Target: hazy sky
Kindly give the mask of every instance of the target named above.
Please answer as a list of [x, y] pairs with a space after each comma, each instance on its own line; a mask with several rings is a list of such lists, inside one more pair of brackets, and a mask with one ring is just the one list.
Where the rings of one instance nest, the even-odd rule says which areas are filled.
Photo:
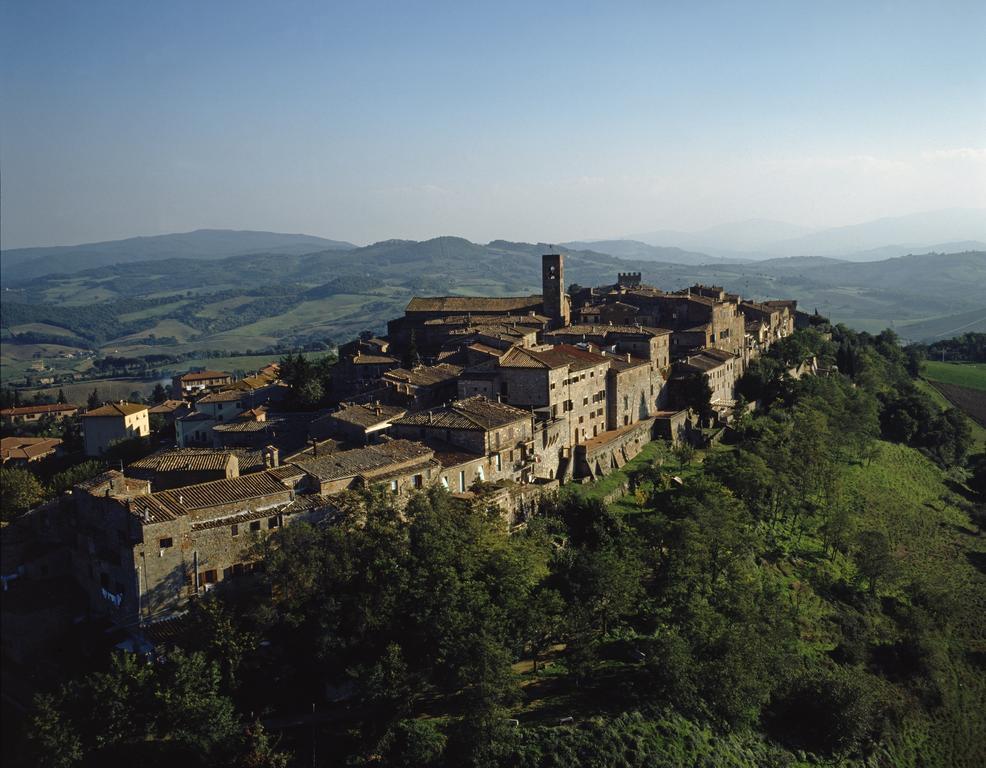
[[211, 227], [303, 232], [362, 243], [392, 237], [421, 239], [441, 234], [546, 241], [605, 237], [664, 228], [692, 229], [756, 216], [821, 227], [951, 206], [986, 207], [986, 2], [640, 2], [372, 2], [179, 2], [0, 0], [0, 181], [3, 247], [80, 242]]

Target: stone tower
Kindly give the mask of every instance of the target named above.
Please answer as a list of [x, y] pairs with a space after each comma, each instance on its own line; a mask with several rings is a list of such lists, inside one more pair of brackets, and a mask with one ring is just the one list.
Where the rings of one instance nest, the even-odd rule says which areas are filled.
[[552, 320], [551, 325], [553, 329], [569, 325], [569, 302], [564, 281], [564, 273], [563, 256], [559, 254], [544, 254], [542, 258], [542, 281], [543, 313]]

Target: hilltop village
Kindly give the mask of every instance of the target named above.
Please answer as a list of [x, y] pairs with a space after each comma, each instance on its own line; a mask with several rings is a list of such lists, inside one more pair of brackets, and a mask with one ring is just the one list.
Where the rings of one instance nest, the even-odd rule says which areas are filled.
[[[744, 404], [736, 402], [735, 387], [749, 362], [807, 320], [792, 301], [753, 302], [708, 285], [670, 293], [642, 284], [640, 273], [619, 274], [612, 285], [566, 290], [563, 255], [549, 254], [542, 258], [542, 294], [518, 297], [424, 297], [411, 299], [403, 316], [389, 322], [386, 337], [365, 336], [342, 346], [331, 376], [332, 408], [315, 413], [289, 410], [291, 389], [275, 364], [239, 381], [222, 371], [194, 371], [174, 378], [170, 399], [154, 407], [118, 401], [89, 409], [82, 417], [86, 454], [100, 458], [114, 442], [148, 434], [152, 415], [173, 423], [176, 444], [91, 478], [8, 526], [4, 533], [5, 647], [16, 658], [44, 644], [51, 628], [96, 615], [127, 631], [132, 648], [152, 643], [156, 623], [181, 612], [191, 598], [247, 576], [258, 564], [258, 542], [280, 527], [302, 520], [330, 524], [350, 491], [369, 488], [401, 498], [436, 485], [466, 502], [499, 509], [510, 526], [524, 523], [543, 494], [565, 484], [590, 482], [627, 464], [651, 440], [703, 442], [713, 438]], [[21, 441], [5, 459], [30, 461], [55, 447]], [[3, 413], [6, 420], [39, 418], [23, 408]]]

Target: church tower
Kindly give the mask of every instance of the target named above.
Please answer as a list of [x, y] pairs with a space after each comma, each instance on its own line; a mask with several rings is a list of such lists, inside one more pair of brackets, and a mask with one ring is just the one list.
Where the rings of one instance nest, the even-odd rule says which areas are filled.
[[551, 329], [568, 326], [570, 317], [569, 302], [564, 281], [563, 255], [559, 254], [544, 254], [542, 258], [542, 282], [543, 314], [551, 319]]

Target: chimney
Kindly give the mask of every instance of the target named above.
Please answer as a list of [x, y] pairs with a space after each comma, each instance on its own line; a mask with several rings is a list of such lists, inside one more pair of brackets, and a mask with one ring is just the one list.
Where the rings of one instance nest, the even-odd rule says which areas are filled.
[[318, 446], [317, 442], [318, 441], [314, 438], [311, 439], [312, 449], [312, 453], [313, 457], [317, 457]]
[[629, 363], [631, 360], [631, 354], [632, 353], [628, 352], [626, 354], [626, 361]]

